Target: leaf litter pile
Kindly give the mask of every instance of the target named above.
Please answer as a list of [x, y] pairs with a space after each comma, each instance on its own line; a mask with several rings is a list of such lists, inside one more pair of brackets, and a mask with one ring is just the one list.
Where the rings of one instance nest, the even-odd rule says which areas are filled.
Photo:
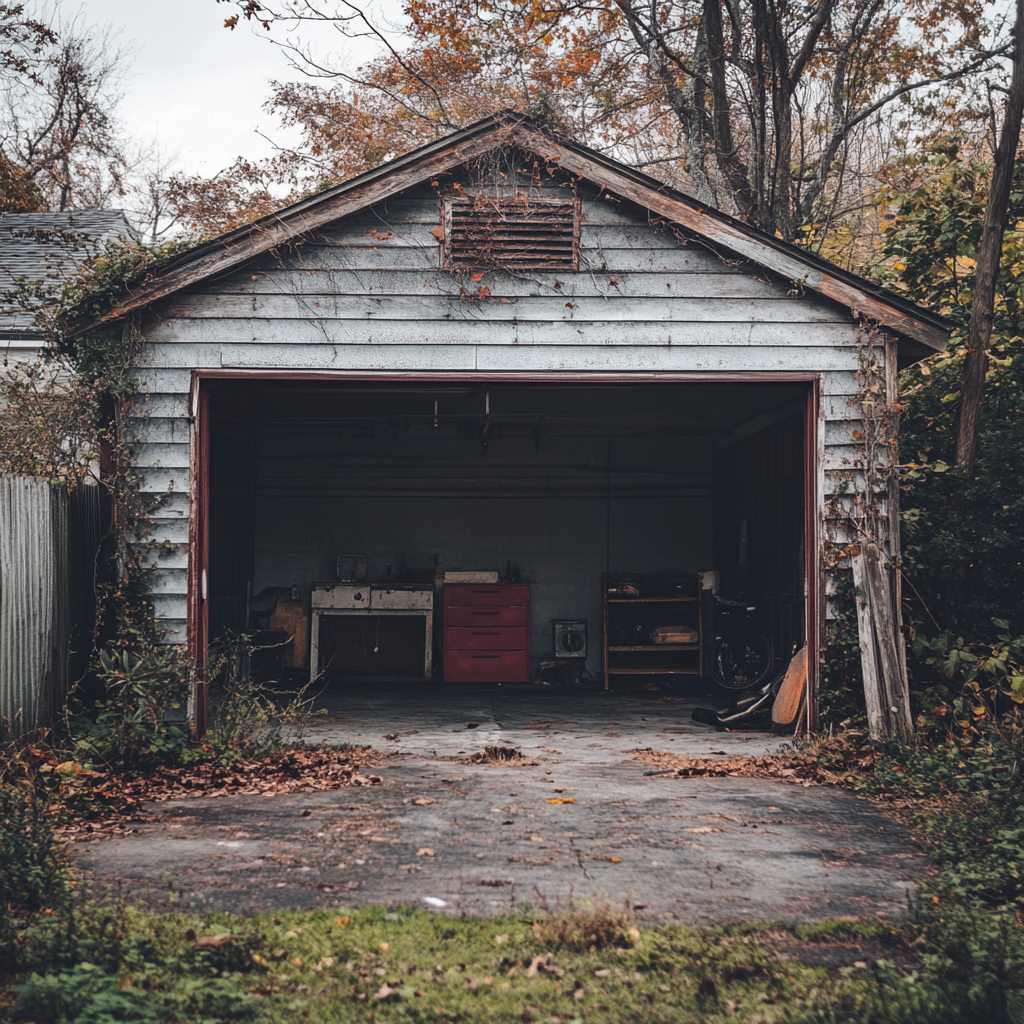
[[689, 757], [646, 747], [633, 752], [634, 759], [650, 765], [652, 769], [644, 774], [650, 776], [680, 778], [747, 777], [791, 782], [807, 787], [814, 785], [848, 785], [874, 766], [878, 755], [875, 750], [857, 745], [854, 741], [840, 742], [834, 739], [826, 743], [816, 743], [789, 748], [778, 754], [755, 756], [744, 755], [703, 758]]
[[536, 766], [537, 762], [528, 762], [522, 751], [515, 747], [498, 745], [488, 745], [481, 750], [467, 757], [457, 759], [464, 763], [477, 764], [513, 764], [522, 765], [530, 763]]
[[381, 777], [363, 771], [375, 758], [371, 748], [289, 748], [259, 759], [229, 763], [205, 762], [188, 766], [162, 767], [145, 774], [113, 771], [96, 771], [69, 761], [50, 768], [62, 776], [62, 791], [72, 818], [58, 829], [63, 838], [78, 839], [128, 833], [138, 824], [152, 818], [144, 806], [148, 803], [194, 798], [251, 795], [275, 795], [299, 792], [327, 791], [352, 786], [367, 786], [381, 783]]

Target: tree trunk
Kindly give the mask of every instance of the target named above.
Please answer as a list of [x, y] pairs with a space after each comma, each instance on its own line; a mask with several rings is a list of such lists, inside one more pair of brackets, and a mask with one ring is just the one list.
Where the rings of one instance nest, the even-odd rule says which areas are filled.
[[1005, 107], [1003, 124], [995, 155], [992, 180], [976, 262], [974, 287], [968, 333], [968, 347], [962, 382], [957, 445], [957, 462], [967, 474], [974, 474], [978, 422], [982, 405], [993, 321], [994, 302], [1006, 219], [1024, 108], [1024, 0], [1016, 0], [1012, 79]]

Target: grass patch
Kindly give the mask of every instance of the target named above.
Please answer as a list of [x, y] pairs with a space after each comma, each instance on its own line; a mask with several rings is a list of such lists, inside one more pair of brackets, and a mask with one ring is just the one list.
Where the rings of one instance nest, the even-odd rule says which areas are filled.
[[96, 906], [76, 897], [53, 841], [49, 806], [58, 787], [54, 772], [4, 779], [7, 815], [0, 822], [0, 946], [0, 1019], [85, 1024], [245, 1021], [504, 1022], [743, 1022], [757, 1024], [1009, 1024], [1023, 1020], [1024, 952], [1020, 923], [1024, 902], [1024, 732], [1004, 725], [980, 741], [925, 743], [902, 750], [857, 752], [854, 769], [828, 763], [830, 775], [854, 775], [858, 788], [889, 801], [918, 801], [918, 827], [934, 864], [905, 920], [893, 923], [844, 919], [796, 925], [746, 924], [722, 929], [643, 924], [621, 908], [587, 907], [570, 912], [487, 919], [455, 918], [414, 909], [344, 909], [254, 915], [145, 914], [129, 908]]
[[[594, 908], [572, 914], [459, 920], [423, 911], [372, 908], [240, 916], [151, 915], [124, 911], [120, 935], [106, 934], [106, 957], [89, 963], [29, 962], [8, 989], [10, 1013], [15, 1020], [66, 1022], [148, 1021], [375, 1021], [616, 1022], [745, 1021], [771, 1024], [818, 1019], [798, 1014], [819, 1004], [829, 989], [855, 989], [859, 982], [774, 954], [756, 930], [696, 929], [679, 926], [640, 927], [624, 912]], [[77, 926], [82, 935], [94, 927], [87, 918]], [[42, 942], [34, 955], [46, 957]]]

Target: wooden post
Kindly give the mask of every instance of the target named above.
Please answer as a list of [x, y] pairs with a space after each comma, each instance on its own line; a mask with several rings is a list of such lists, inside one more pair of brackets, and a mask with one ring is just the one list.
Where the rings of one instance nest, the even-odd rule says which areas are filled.
[[852, 558], [858, 617], [858, 634], [870, 738], [877, 740], [892, 738], [908, 740], [913, 731], [906, 674], [902, 667], [896, 621], [893, 611], [891, 592], [881, 550], [875, 543], [868, 543]]
[[887, 720], [884, 710], [884, 699], [881, 691], [878, 661], [875, 643], [865, 557], [863, 549], [852, 556], [852, 564], [858, 625], [858, 637], [869, 734], [872, 741], [888, 737]]
[[866, 553], [870, 599], [881, 672], [882, 690], [891, 734], [902, 740], [909, 739], [913, 731], [906, 677], [900, 656], [897, 621], [893, 611], [892, 597], [883, 554], [877, 545], [868, 543]]

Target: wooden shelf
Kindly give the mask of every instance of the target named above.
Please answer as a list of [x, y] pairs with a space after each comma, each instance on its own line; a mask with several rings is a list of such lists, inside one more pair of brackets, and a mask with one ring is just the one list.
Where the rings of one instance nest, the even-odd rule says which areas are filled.
[[[602, 576], [603, 645], [603, 676], [605, 690], [609, 689], [612, 679], [626, 677], [633, 679], [661, 677], [700, 677], [704, 667], [703, 626], [703, 606], [698, 574], [620, 574], [616, 576], [607, 573]], [[668, 625], [675, 627], [682, 623], [695, 630], [695, 640], [687, 643], [611, 643], [609, 633], [624, 640], [632, 638], [638, 640], [654, 635], [651, 630]], [[610, 582], [633, 578], [638, 588], [652, 596], [614, 596], [607, 593]], [[676, 589], [681, 585], [685, 588], [688, 575], [693, 587], [686, 592]]]
[[699, 671], [691, 667], [687, 668], [647, 667], [642, 668], [634, 667], [627, 668], [609, 667], [607, 671], [609, 675], [636, 676], [675, 675], [699, 675]]
[[656, 644], [634, 645], [608, 645], [608, 651], [623, 653], [629, 652], [642, 653], [674, 652], [699, 652], [701, 647], [699, 641], [688, 644]]

